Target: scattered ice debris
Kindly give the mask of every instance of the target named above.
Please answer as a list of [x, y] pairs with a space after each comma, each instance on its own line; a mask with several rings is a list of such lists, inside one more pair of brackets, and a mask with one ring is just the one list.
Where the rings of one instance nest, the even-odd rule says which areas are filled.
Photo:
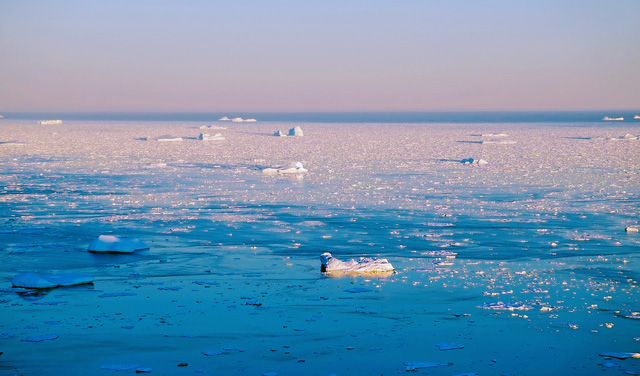
[[639, 228], [638, 227], [628, 226], [625, 229], [626, 232], [639, 232]]
[[442, 342], [444, 343], [439, 343], [435, 345], [442, 351], [458, 349], [463, 349], [464, 347], [464, 345], [453, 343], [448, 343]]
[[225, 136], [224, 138], [221, 133], [217, 133], [212, 136], [209, 135], [211, 134], [206, 133], [202, 133], [198, 136], [198, 140], [207, 141], [221, 141], [225, 140]]
[[78, 274], [69, 273], [59, 274], [51, 274], [41, 275], [34, 273], [20, 273], [12, 279], [12, 286], [17, 287], [35, 289], [43, 289], [76, 285], [89, 284], [93, 282], [93, 278], [89, 276]]
[[347, 289], [343, 290], [346, 292], [353, 293], [361, 293], [373, 291], [371, 289], [362, 287], [354, 287], [352, 288]]
[[124, 292], [118, 292], [114, 293], [106, 293], [99, 295], [98, 296], [98, 297], [102, 298], [115, 297], [130, 296], [134, 296], [138, 295], [136, 293]]
[[294, 174], [305, 173], [309, 171], [304, 168], [302, 162], [297, 162], [294, 164], [289, 165], [291, 166], [286, 167], [270, 168], [266, 168], [262, 170], [263, 173], [268, 174]]
[[63, 123], [62, 120], [41, 120], [43, 121], [38, 121], [38, 124], [41, 125], [59, 125]]
[[289, 136], [304, 136], [304, 134], [302, 130], [299, 126], [297, 126], [289, 130]]
[[602, 120], [605, 121], [623, 121], [624, 119], [624, 117], [616, 117], [604, 116]]
[[622, 359], [633, 358], [640, 359], [640, 353], [622, 352], [606, 352], [598, 354], [601, 356], [611, 358]]
[[489, 163], [486, 160], [482, 159], [466, 158], [468, 159], [462, 159], [460, 162], [463, 164], [469, 164], [484, 165]]
[[533, 309], [533, 306], [522, 303], [516, 302], [518, 303], [507, 303], [499, 301], [500, 302], [485, 303], [481, 306], [478, 307], [483, 309], [500, 310], [506, 310], [510, 311], [519, 310], [529, 310]]
[[418, 361], [416, 362], [405, 362], [404, 364], [407, 372], [408, 371], [414, 371], [421, 368], [430, 368], [441, 367], [450, 366], [454, 364], [450, 362], [444, 363], [431, 362], [425, 361]]
[[282, 131], [279, 130], [276, 130], [273, 135], [279, 137], [286, 137], [286, 133], [285, 135]]
[[361, 257], [359, 260], [342, 261], [333, 257], [330, 252], [325, 252], [320, 256], [321, 264], [321, 272], [326, 273], [330, 273], [334, 272], [343, 273], [369, 274], [384, 273], [393, 273], [395, 269], [391, 263], [389, 263], [387, 259], [377, 259]]
[[125, 371], [132, 370], [139, 368], [141, 366], [138, 364], [103, 364], [100, 368], [102, 370]]
[[11, 140], [9, 141], [4, 141], [0, 142], [0, 145], [19, 146], [26, 146], [26, 143], [24, 142], [19, 141], [15, 140]]
[[50, 334], [45, 334], [37, 336], [23, 338], [22, 341], [29, 342], [39, 342], [49, 340], [54, 340], [58, 338], [59, 338], [59, 334], [55, 333], [48, 333]]
[[230, 121], [230, 118], [226, 117], [228, 116], [224, 116], [218, 119], [220, 121]]
[[88, 251], [93, 252], [101, 252], [124, 253], [132, 253], [135, 251], [148, 249], [151, 247], [137, 239], [122, 238], [111, 235], [100, 235], [97, 239], [93, 240], [88, 247]]

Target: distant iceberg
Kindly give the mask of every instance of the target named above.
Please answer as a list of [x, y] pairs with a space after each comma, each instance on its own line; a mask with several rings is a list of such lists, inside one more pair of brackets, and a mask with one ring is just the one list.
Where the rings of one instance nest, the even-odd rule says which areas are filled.
[[183, 141], [183, 137], [176, 137], [169, 135], [161, 135], [163, 136], [154, 137], [150, 137], [144, 138], [148, 141], [167, 142], [178, 142]]
[[216, 126], [217, 125], [212, 125], [206, 126], [208, 125], [202, 125], [204, 126], [200, 126], [199, 129], [207, 129], [222, 130], [227, 129], [226, 127]]
[[601, 120], [608, 121], [623, 121], [624, 119], [624, 117], [612, 117], [606, 116]]
[[480, 159], [468, 158], [460, 161], [463, 164], [469, 164], [484, 165], [489, 163], [486, 160], [482, 159]]
[[262, 172], [266, 174], [296, 174], [305, 173], [309, 171], [304, 168], [302, 162], [297, 162], [287, 167], [269, 168], [262, 169]]
[[198, 140], [207, 141], [221, 141], [225, 140], [225, 136], [224, 138], [221, 133], [216, 133], [215, 135], [211, 136], [209, 134], [205, 134], [201, 133], [198, 137]]
[[321, 264], [321, 272], [326, 273], [330, 273], [335, 272], [345, 274], [374, 274], [385, 273], [389, 274], [394, 272], [394, 266], [385, 259], [377, 259], [361, 257], [360, 260], [342, 261], [333, 257], [331, 253], [325, 252], [320, 256]]
[[129, 253], [132, 253], [136, 251], [149, 249], [151, 247], [137, 239], [132, 239], [122, 238], [111, 235], [100, 235], [97, 239], [93, 240], [88, 247], [88, 251], [93, 252]]
[[282, 137], [286, 137], [286, 133], [285, 135], [282, 131], [278, 130], [274, 132], [274, 136]]
[[483, 144], [516, 144], [517, 142], [513, 140], [485, 140], [480, 142]]
[[38, 124], [43, 125], [58, 125], [63, 124], [62, 120], [41, 120], [43, 121], [38, 121]]
[[248, 122], [257, 122], [257, 120], [253, 118], [248, 118], [250, 119], [246, 119], [243, 121]]
[[640, 120], [640, 115], [635, 115], [634, 118], [636, 120]]
[[68, 273], [60, 274], [53, 274], [41, 275], [34, 273], [20, 273], [12, 279], [12, 286], [15, 287], [39, 289], [56, 288], [54, 287], [70, 286], [93, 283], [93, 278], [85, 275]]
[[244, 119], [240, 117], [237, 117], [230, 120], [233, 122], [244, 122]]
[[304, 136], [302, 129], [298, 126], [295, 127], [289, 130], [289, 136]]
[[231, 119], [226, 116], [224, 116], [218, 119], [220, 121], [230, 121]]

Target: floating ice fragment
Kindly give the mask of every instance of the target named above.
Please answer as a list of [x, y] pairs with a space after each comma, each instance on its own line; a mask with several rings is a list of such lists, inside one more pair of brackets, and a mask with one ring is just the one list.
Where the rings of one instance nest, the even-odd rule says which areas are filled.
[[304, 168], [302, 162], [297, 162], [294, 164], [289, 165], [291, 166], [286, 167], [270, 168], [266, 168], [262, 170], [263, 173], [270, 174], [296, 174], [305, 173], [309, 171]]
[[124, 371], [126, 371], [136, 369], [140, 367], [140, 365], [138, 364], [104, 364], [99, 368], [102, 370]]
[[484, 165], [489, 163], [486, 160], [482, 159], [466, 158], [468, 159], [462, 159], [460, 162], [463, 164], [469, 164]]
[[361, 257], [358, 261], [354, 260], [346, 261], [342, 261], [333, 257], [330, 252], [325, 252], [320, 256], [321, 264], [321, 272], [326, 273], [331, 273], [335, 272], [342, 273], [369, 274], [378, 274], [376, 273], [390, 274], [394, 272], [394, 266], [385, 259], [377, 259]]
[[639, 232], [639, 228], [638, 227], [628, 226], [625, 229], [626, 232]]
[[624, 119], [624, 117], [614, 117], [604, 116], [602, 120], [605, 121], [623, 121]]
[[304, 135], [302, 129], [298, 126], [295, 127], [289, 130], [289, 136], [302, 136]]
[[449, 350], [460, 349], [464, 348], [464, 345], [453, 343], [446, 343], [442, 342], [444, 343], [439, 343], [435, 345], [442, 351]]
[[256, 122], [258, 121], [254, 118], [249, 118], [244, 120], [246, 122]]
[[206, 133], [202, 133], [198, 136], [198, 140], [207, 141], [221, 141], [225, 140], [225, 136], [224, 138], [221, 133], [217, 133], [212, 136], [209, 135], [211, 134]]
[[50, 334], [45, 334], [37, 336], [23, 338], [22, 341], [29, 342], [39, 342], [47, 340], [54, 340], [58, 338], [60, 334], [54, 333], [48, 333]]
[[147, 141], [168, 142], [178, 142], [183, 141], [183, 138], [169, 135], [161, 135], [163, 136], [153, 137], [147, 137], [143, 139]]
[[405, 362], [404, 364], [407, 372], [408, 371], [414, 371], [420, 368], [431, 368], [449, 366], [454, 365], [451, 362], [445, 363], [430, 362], [424, 361], [419, 361], [415, 362]]
[[38, 121], [38, 124], [41, 125], [59, 125], [63, 123], [62, 120], [41, 120], [43, 121]]
[[89, 276], [77, 274], [68, 273], [53, 275], [55, 274], [47, 275], [41, 275], [34, 273], [22, 273], [12, 278], [12, 286], [15, 287], [39, 289], [53, 288], [57, 287], [78, 285], [85, 284], [89, 284], [93, 282], [93, 278]]
[[137, 239], [132, 239], [122, 238], [111, 235], [100, 235], [97, 239], [93, 240], [88, 247], [88, 251], [93, 252], [101, 252], [124, 253], [132, 253], [135, 251], [148, 249], [151, 247]]
[[640, 359], [640, 353], [622, 352], [606, 352], [598, 354], [600, 355], [600, 356], [612, 358], [621, 359], [633, 358]]
[[240, 117], [237, 117], [230, 120], [233, 122], [243, 122], [244, 120], [244, 119]]
[[277, 129], [274, 133], [274, 136], [282, 137], [286, 137], [286, 136], [282, 131], [278, 130]]
[[224, 116], [218, 119], [220, 121], [230, 121], [230, 118], [226, 117], [228, 116]]
[[485, 303], [478, 308], [498, 310], [507, 310], [511, 311], [518, 310], [529, 310], [533, 309], [533, 306], [522, 303], [507, 303], [499, 301], [500, 302]]

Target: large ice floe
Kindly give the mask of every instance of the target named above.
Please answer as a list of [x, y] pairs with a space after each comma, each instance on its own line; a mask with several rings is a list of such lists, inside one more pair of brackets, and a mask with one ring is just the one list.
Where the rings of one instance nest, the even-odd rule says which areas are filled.
[[297, 162], [285, 167], [269, 168], [262, 169], [262, 172], [266, 174], [299, 174], [308, 172], [308, 170], [304, 168], [302, 162]]
[[34, 273], [21, 273], [14, 277], [11, 282], [13, 287], [40, 289], [45, 289], [58, 287], [80, 285], [93, 283], [93, 277], [85, 275], [69, 273], [57, 274], [48, 274], [42, 275]]
[[206, 133], [202, 133], [198, 136], [198, 140], [205, 141], [221, 141], [225, 140], [225, 136], [224, 138], [221, 133], [217, 133], [212, 136], [210, 134]]
[[139, 250], [145, 250], [150, 248], [149, 246], [138, 239], [134, 239], [122, 238], [111, 235], [100, 235], [97, 239], [93, 240], [88, 247], [88, 251], [93, 252], [129, 253], [132, 253]]
[[289, 130], [289, 136], [304, 136], [304, 134], [300, 126], [297, 126]]
[[386, 259], [377, 259], [362, 257], [358, 260], [342, 261], [333, 257], [331, 253], [325, 252], [320, 256], [321, 264], [321, 272], [330, 274], [334, 273], [339, 274], [392, 274], [395, 270], [392, 264]]
[[178, 142], [183, 141], [183, 138], [169, 135], [161, 135], [163, 136], [153, 137], [147, 137], [143, 139], [147, 141], [168, 142]]

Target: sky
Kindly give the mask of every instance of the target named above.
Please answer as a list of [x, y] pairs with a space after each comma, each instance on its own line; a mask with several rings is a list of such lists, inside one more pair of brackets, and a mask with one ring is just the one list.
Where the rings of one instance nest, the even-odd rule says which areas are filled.
[[541, 0], [537, 1], [381, 0], [268, 1], [260, 0], [209, 1], [121, 0], [97, 1], [77, 0], [1, 0], [0, 5], [0, 112], [57, 111], [61, 112], [160, 111], [184, 112], [247, 111], [502, 111], [640, 109], [640, 0]]

